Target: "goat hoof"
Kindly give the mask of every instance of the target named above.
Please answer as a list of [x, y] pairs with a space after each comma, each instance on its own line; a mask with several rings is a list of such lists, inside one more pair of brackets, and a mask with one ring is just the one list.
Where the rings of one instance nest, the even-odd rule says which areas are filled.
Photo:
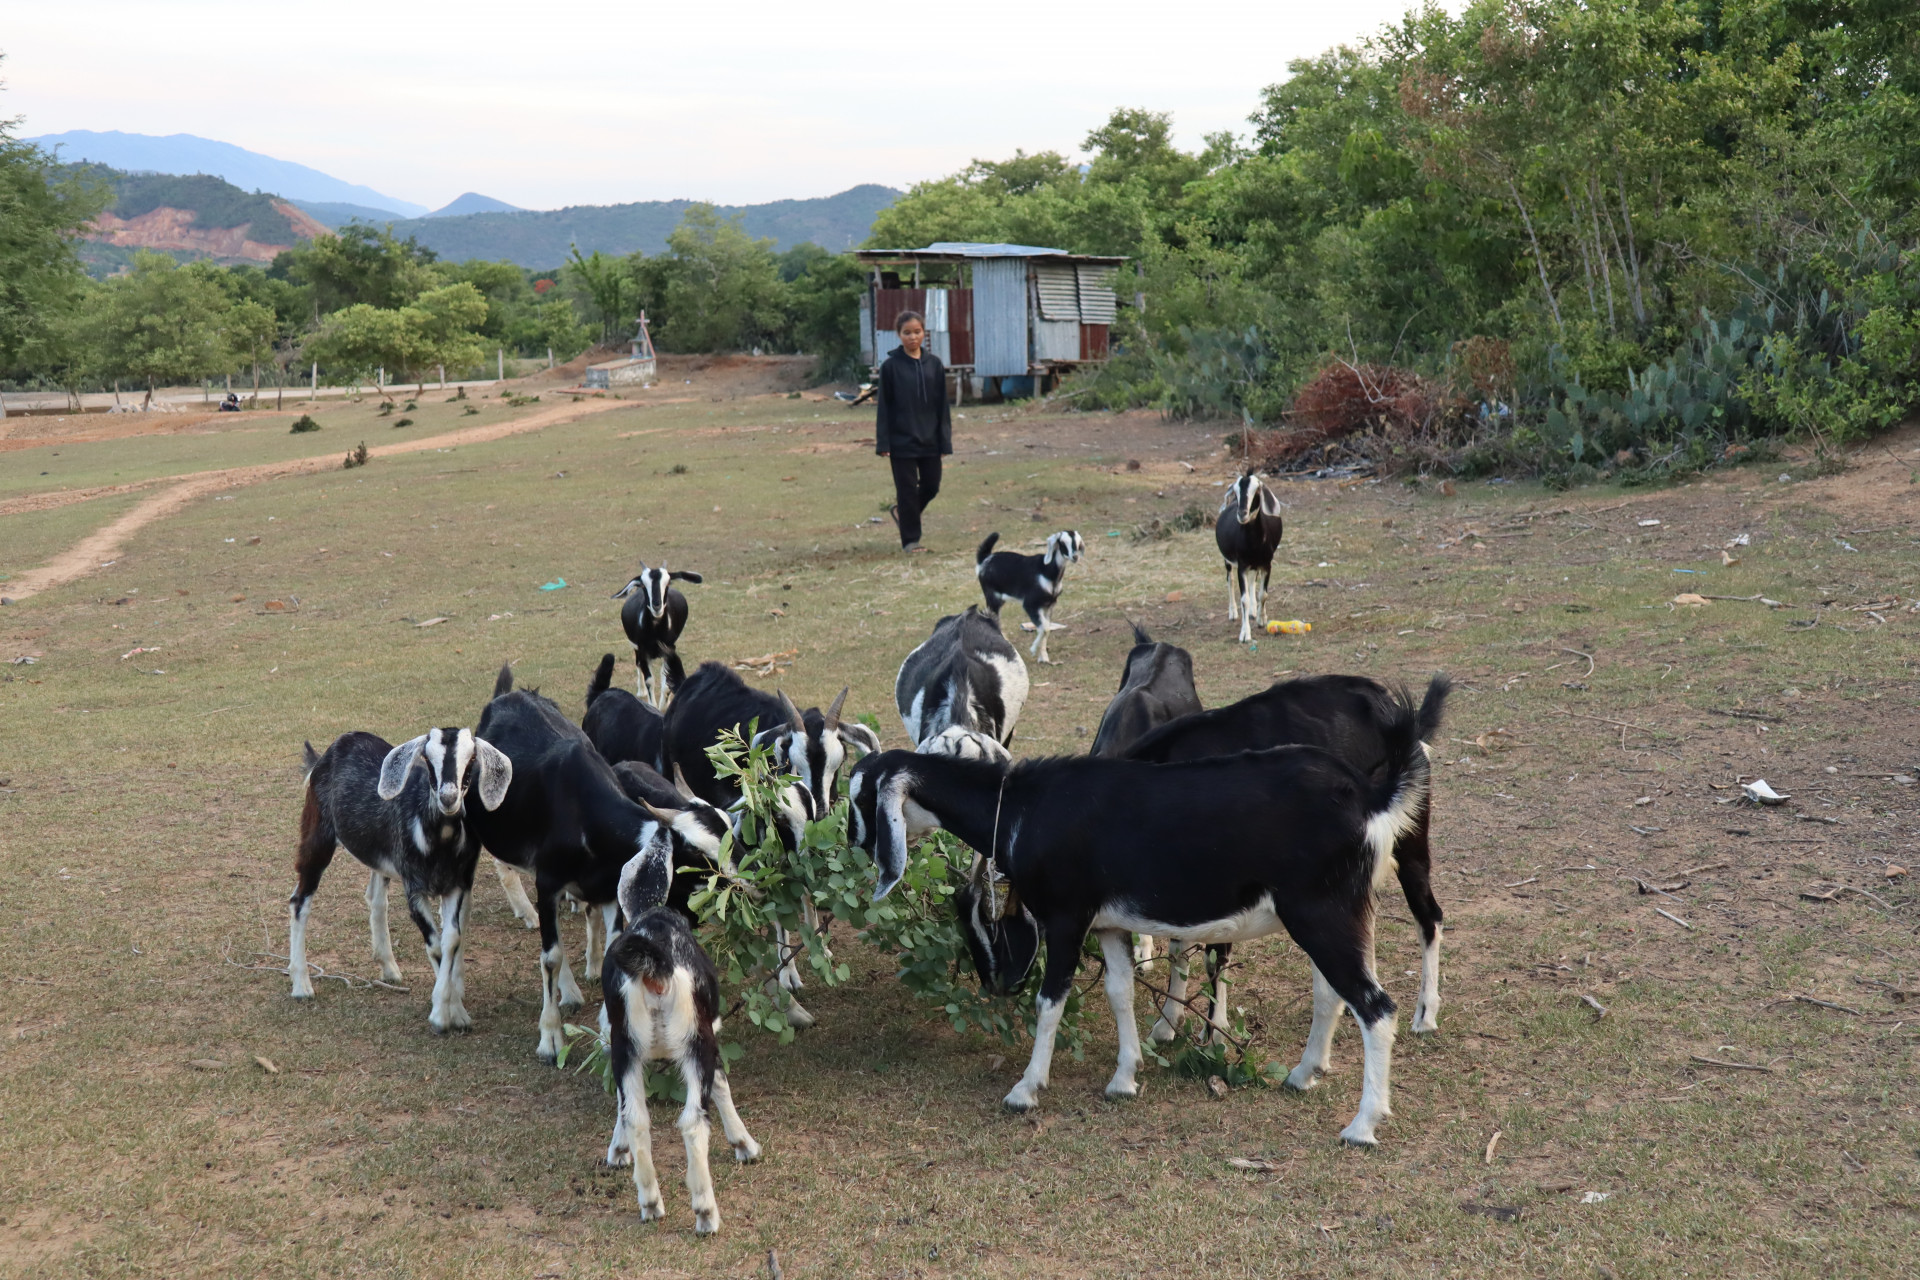
[[720, 1217], [717, 1208], [696, 1210], [694, 1231], [698, 1235], [711, 1235], [717, 1233], [720, 1228]]
[[1163, 1020], [1155, 1022], [1149, 1033], [1149, 1039], [1156, 1043], [1171, 1043], [1175, 1038], [1175, 1030]]
[[1361, 1148], [1371, 1148], [1378, 1145], [1378, 1141], [1371, 1127], [1362, 1128], [1357, 1121], [1341, 1131], [1340, 1138], [1346, 1146]]
[[391, 984], [400, 984], [403, 980], [402, 971], [395, 965], [384, 966], [381, 972], [381, 981]]
[[310, 1000], [316, 997], [314, 989], [309, 983], [295, 986], [291, 992], [291, 998], [298, 1000]]
[[474, 1021], [463, 1007], [455, 1007], [443, 1015], [437, 1014], [430, 1016], [430, 1025], [435, 1032], [443, 1034], [453, 1031], [470, 1031]]
[[573, 1010], [581, 1008], [584, 1003], [584, 998], [579, 991], [569, 993], [563, 993], [558, 1000], [559, 1007], [564, 1010]]
[[632, 1148], [628, 1147], [618, 1147], [610, 1146], [605, 1157], [605, 1163], [608, 1168], [620, 1168], [632, 1166], [633, 1158]]
[[1416, 1009], [1411, 1029], [1416, 1035], [1437, 1032], [1437, 1015], [1423, 1006]]
[[813, 1027], [816, 1023], [816, 1018], [796, 1003], [787, 1010], [787, 1019], [790, 1026], [797, 1030], [804, 1030]]
[[1038, 1105], [1038, 1099], [1032, 1094], [1024, 1092], [1017, 1088], [1005, 1097], [1003, 1104], [1006, 1110], [1015, 1113], [1025, 1113], [1036, 1109]]
[[1113, 1082], [1106, 1087], [1104, 1096], [1110, 1100], [1121, 1101], [1135, 1099], [1140, 1096], [1141, 1090], [1137, 1082], [1128, 1082], [1124, 1084]]
[[650, 1202], [640, 1202], [639, 1213], [642, 1222], [655, 1221], [665, 1217], [664, 1201], [657, 1199]]
[[1284, 1087], [1297, 1092], [1304, 1092], [1314, 1087], [1319, 1081], [1321, 1072], [1304, 1066], [1296, 1066], [1285, 1078]]
[[732, 1149], [734, 1157], [738, 1163], [745, 1164], [758, 1161], [761, 1156], [761, 1146], [750, 1137], [737, 1144], [733, 1144]]

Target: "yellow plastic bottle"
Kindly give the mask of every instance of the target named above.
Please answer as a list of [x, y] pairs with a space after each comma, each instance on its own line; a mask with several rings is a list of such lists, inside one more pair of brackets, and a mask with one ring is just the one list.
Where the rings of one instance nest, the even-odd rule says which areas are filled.
[[1265, 629], [1268, 634], [1281, 634], [1300, 635], [1309, 633], [1312, 629], [1311, 624], [1300, 620], [1272, 620], [1267, 623]]

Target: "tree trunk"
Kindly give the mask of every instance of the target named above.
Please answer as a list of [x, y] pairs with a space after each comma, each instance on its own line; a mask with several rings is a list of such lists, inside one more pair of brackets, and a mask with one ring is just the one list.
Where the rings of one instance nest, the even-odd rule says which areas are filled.
[[1622, 174], [1616, 166], [1616, 181], [1620, 202], [1623, 224], [1626, 230], [1631, 292], [1636, 322], [1641, 325], [1646, 324], [1646, 316], [1637, 248]]
[[[1588, 252], [1584, 234], [1576, 234], [1583, 262], [1583, 272], [1589, 299], [1590, 315], [1597, 317], [1598, 311], [1594, 282], [1594, 274], [1592, 260]], [[1572, 221], [1577, 226], [1579, 212], [1570, 187], [1563, 177], [1562, 182], [1563, 194], [1567, 202]]]
[[1609, 256], [1602, 241], [1598, 215], [1599, 205], [1595, 181], [1590, 174], [1588, 196], [1594, 229], [1595, 245], [1600, 257], [1604, 284], [1607, 294], [1609, 331], [1617, 332], [1615, 308]]
[[1559, 307], [1545, 270], [1544, 259], [1528, 210], [1514, 180], [1508, 175], [1507, 184], [1528, 233], [1543, 289], [1555, 323], [1557, 332], [1564, 338], [1564, 327]]

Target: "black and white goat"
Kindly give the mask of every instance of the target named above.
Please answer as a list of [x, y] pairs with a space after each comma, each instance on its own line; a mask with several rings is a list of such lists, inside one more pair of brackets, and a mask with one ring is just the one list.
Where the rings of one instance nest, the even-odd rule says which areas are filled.
[[910, 738], [917, 746], [955, 727], [981, 733], [1008, 747], [1030, 688], [1026, 665], [1001, 632], [998, 616], [970, 605], [963, 613], [940, 618], [928, 639], [915, 648], [904, 661], [895, 680], [896, 707]]
[[[629, 860], [650, 850], [671, 866], [671, 833], [643, 805], [630, 798], [613, 771], [585, 735], [551, 700], [531, 690], [513, 690], [511, 671], [503, 667], [476, 731], [512, 762], [512, 783], [494, 809], [469, 818], [484, 847], [501, 861], [532, 872], [541, 938], [542, 1002], [537, 1053], [543, 1061], [556, 1061], [562, 1040], [561, 1009], [581, 1006], [584, 998], [560, 947], [557, 902], [564, 893], [588, 906], [587, 979], [598, 978], [605, 942], [613, 932], [619, 876]], [[594, 946], [592, 921], [600, 916], [602, 945]]]
[[[1160, 763], [1196, 760], [1285, 745], [1306, 745], [1327, 750], [1376, 783], [1394, 766], [1402, 708], [1402, 697], [1378, 682], [1362, 676], [1325, 675], [1285, 681], [1233, 704], [1189, 715], [1153, 730], [1126, 749], [1125, 758]], [[1437, 1029], [1443, 915], [1431, 889], [1430, 796], [1425, 793], [1394, 841], [1390, 856], [1405, 899], [1423, 934], [1423, 955], [1420, 990], [1411, 1029], [1419, 1034]], [[1316, 974], [1314, 1018], [1306, 1055], [1289, 1080], [1298, 1088], [1308, 1087], [1325, 1068], [1339, 1017], [1339, 1006]], [[1418, 738], [1429, 742], [1439, 729], [1452, 683], [1442, 674], [1432, 678], [1415, 717]], [[1153, 1029], [1155, 1039], [1170, 1040], [1185, 1007], [1172, 999]], [[1217, 975], [1211, 1006], [1217, 1028], [1221, 1023], [1225, 1000], [1224, 980]], [[1184, 996], [1185, 976], [1177, 950], [1170, 995]]]
[[1097, 757], [1117, 757], [1142, 736], [1160, 725], [1203, 710], [1194, 682], [1191, 655], [1185, 649], [1155, 640], [1136, 623], [1132, 627], [1135, 643], [1124, 664], [1121, 685], [1103, 715], [1089, 753]]
[[1053, 1042], [1086, 934], [1097, 931], [1106, 961], [1106, 991], [1119, 1027], [1119, 1061], [1107, 1095], [1135, 1097], [1142, 1054], [1133, 1009], [1134, 975], [1127, 934], [1150, 933], [1202, 943], [1247, 941], [1285, 929], [1364, 1028], [1364, 1086], [1358, 1114], [1340, 1135], [1351, 1144], [1372, 1145], [1377, 1124], [1390, 1114], [1389, 1080], [1396, 1006], [1376, 980], [1373, 961], [1373, 887], [1389, 870], [1393, 845], [1424, 803], [1430, 776], [1410, 698], [1387, 730], [1389, 767], [1377, 781], [1317, 747], [1287, 747], [1173, 765], [1085, 757], [1029, 761], [1012, 767], [887, 751], [859, 763], [850, 778], [854, 836], [880, 867], [876, 897], [884, 897], [906, 871], [908, 839], [942, 826], [985, 855], [1008, 884], [1005, 913], [983, 910], [979, 882], [954, 896], [976, 967], [989, 990], [1017, 989], [1044, 937], [1047, 952], [1032, 1059], [1005, 1102], [1011, 1110], [1030, 1110], [1049, 1081]]
[[[429, 1023], [438, 1033], [472, 1026], [465, 1007], [462, 957], [464, 916], [480, 849], [466, 810], [468, 790], [477, 777], [482, 807], [491, 810], [500, 806], [514, 776], [511, 761], [484, 738], [464, 728], [438, 728], [397, 746], [364, 731], [342, 735], [321, 755], [304, 745], [305, 799], [296, 861], [297, 887], [290, 901], [289, 970], [295, 999], [314, 996], [306, 955], [306, 927], [312, 899], [338, 845], [371, 870], [367, 890], [372, 947], [384, 982], [398, 982], [402, 976], [393, 955], [388, 915], [388, 885], [398, 880], [436, 968]], [[439, 921], [433, 919], [434, 899], [438, 899]]]
[[[837, 777], [850, 755], [863, 756], [879, 749], [878, 737], [865, 725], [840, 720], [848, 690], [844, 688], [824, 713], [813, 707], [801, 712], [783, 690], [772, 695], [751, 686], [722, 664], [707, 661], [694, 671], [666, 711], [663, 758], [688, 793], [717, 807], [732, 810], [742, 798], [733, 784], [719, 775], [705, 752], [729, 729], [746, 736], [755, 723], [750, 745], [772, 745], [776, 767], [792, 774], [798, 781], [781, 794], [779, 829], [788, 848], [798, 847], [808, 823], [824, 815], [837, 799]], [[790, 994], [804, 986], [797, 965], [789, 959], [778, 975], [779, 984]], [[788, 1020], [800, 1029], [813, 1025], [813, 1016], [795, 999], [788, 998]], [[809, 911], [805, 926], [818, 932], [819, 920]], [[781, 951], [793, 954], [783, 931], [780, 938]]]
[[612, 687], [612, 676], [615, 664], [614, 654], [605, 654], [591, 679], [586, 697], [586, 710], [581, 723], [583, 730], [603, 757], [611, 764], [637, 760], [656, 770], [661, 767], [664, 735], [664, 718], [661, 712], [634, 695]]
[[1062, 594], [1067, 565], [1078, 561], [1084, 553], [1084, 541], [1076, 531], [1066, 530], [1049, 535], [1043, 555], [1028, 555], [1010, 551], [993, 551], [1000, 534], [990, 532], [976, 550], [976, 574], [988, 608], [997, 618], [1003, 605], [1009, 601], [1019, 601], [1037, 631], [1036, 639], [1030, 650], [1036, 661], [1049, 664], [1047, 645], [1051, 611]]
[[[640, 572], [611, 598], [628, 600], [621, 612], [622, 626], [633, 647], [638, 674], [637, 693], [657, 708], [664, 708], [684, 678], [684, 667], [677, 653], [677, 643], [686, 623], [689, 605], [683, 594], [669, 585], [674, 580], [702, 584], [703, 576], [694, 572], [647, 566], [643, 561]], [[651, 668], [655, 661], [663, 664], [657, 682]]]
[[1251, 471], [1229, 486], [1216, 520], [1216, 542], [1225, 564], [1230, 597], [1228, 620], [1240, 619], [1240, 643], [1250, 642], [1253, 630], [1265, 628], [1265, 601], [1274, 555], [1284, 532], [1279, 500]]
[[735, 1159], [745, 1164], [759, 1159], [760, 1149], [736, 1111], [716, 1039], [722, 1023], [718, 972], [681, 914], [657, 904], [658, 871], [624, 874], [619, 902], [627, 923], [608, 948], [602, 979], [605, 1002], [602, 1014], [615, 1086], [617, 1114], [605, 1161], [611, 1166], [632, 1165], [642, 1221], [663, 1218], [666, 1212], [651, 1152], [651, 1134], [644, 1079], [645, 1063], [658, 1059], [673, 1063], [685, 1083], [686, 1100], [676, 1123], [685, 1144], [688, 1186], [698, 1235], [718, 1232], [720, 1217], [708, 1157], [710, 1134], [708, 1109], [716, 1110]]

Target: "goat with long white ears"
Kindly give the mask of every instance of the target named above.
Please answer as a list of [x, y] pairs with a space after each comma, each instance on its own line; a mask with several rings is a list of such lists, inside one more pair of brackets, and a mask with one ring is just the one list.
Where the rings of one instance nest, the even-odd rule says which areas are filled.
[[[668, 571], [665, 566], [651, 567], [642, 562], [641, 571], [611, 598], [628, 600], [621, 611], [622, 626], [633, 648], [638, 671], [637, 690], [640, 697], [662, 711], [686, 675], [677, 650], [677, 642], [685, 626], [689, 606], [684, 595], [669, 585], [676, 580], [699, 584], [703, 582], [702, 574], [680, 570]], [[657, 681], [651, 669], [654, 661], [664, 664]]]
[[1029, 651], [1039, 663], [1049, 663], [1046, 638], [1055, 625], [1049, 618], [1062, 593], [1067, 566], [1081, 558], [1085, 550], [1083, 538], [1074, 530], [1064, 530], [1050, 535], [1041, 556], [992, 550], [1000, 535], [996, 532], [988, 534], [976, 550], [976, 574], [988, 609], [997, 617], [1006, 601], [1019, 601], [1035, 628], [1038, 636]]
[[[463, 1002], [463, 923], [480, 846], [465, 814], [469, 787], [478, 778], [481, 805], [490, 810], [500, 805], [512, 780], [512, 763], [489, 743], [466, 728], [436, 728], [396, 747], [368, 732], [345, 733], [320, 754], [305, 744], [305, 799], [296, 864], [298, 883], [290, 902], [289, 968], [294, 998], [314, 997], [306, 955], [306, 928], [313, 895], [339, 846], [370, 870], [367, 897], [373, 951], [384, 982], [398, 982], [402, 975], [393, 955], [387, 907], [389, 883], [398, 881], [436, 969], [429, 1023], [439, 1033], [472, 1026]], [[440, 919], [432, 918], [436, 898]]]
[[1255, 473], [1249, 472], [1229, 486], [1216, 520], [1216, 542], [1224, 562], [1230, 592], [1228, 620], [1240, 619], [1240, 643], [1251, 642], [1253, 630], [1265, 626], [1265, 603], [1274, 555], [1284, 533], [1280, 502]]

